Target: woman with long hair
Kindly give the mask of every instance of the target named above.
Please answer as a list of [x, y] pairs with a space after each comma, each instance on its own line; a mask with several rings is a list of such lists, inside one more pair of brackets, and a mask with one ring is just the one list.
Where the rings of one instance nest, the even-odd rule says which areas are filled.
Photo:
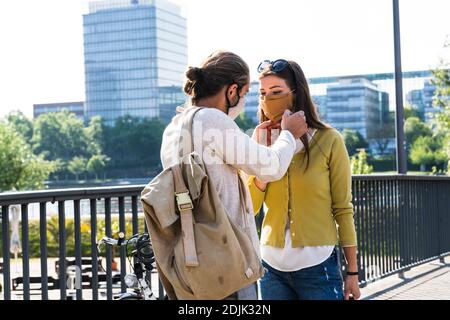
[[[250, 176], [249, 183], [254, 209], [257, 215], [264, 202], [267, 208], [261, 231], [261, 253], [264, 266], [268, 271], [260, 281], [261, 299], [334, 299], [339, 300], [352, 298], [357, 300], [360, 296], [356, 252], [356, 236], [351, 199], [351, 172], [349, 158], [344, 142], [338, 131], [321, 121], [316, 108], [311, 98], [307, 81], [301, 68], [296, 62], [281, 59], [274, 61], [265, 61], [258, 66], [260, 86], [260, 123], [253, 137], [260, 143], [269, 145], [277, 140], [276, 133], [280, 126], [280, 116], [287, 110], [294, 112], [304, 111], [309, 130], [300, 138], [300, 144], [285, 175], [280, 180], [267, 183], [254, 176]], [[345, 279], [343, 284], [337, 245], [343, 248], [347, 264]]]

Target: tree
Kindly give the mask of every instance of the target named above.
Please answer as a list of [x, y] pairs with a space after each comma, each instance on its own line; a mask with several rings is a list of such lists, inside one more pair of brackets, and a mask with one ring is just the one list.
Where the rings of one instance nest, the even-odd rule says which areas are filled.
[[410, 117], [405, 121], [404, 128], [407, 147], [407, 150], [409, 150], [416, 140], [420, 137], [428, 136], [432, 136], [432, 132], [430, 128], [423, 121], [417, 117]]
[[408, 119], [412, 117], [421, 118], [419, 110], [415, 107], [408, 104], [406, 104], [404, 108], [404, 115], [405, 119]]
[[434, 78], [433, 82], [436, 86], [435, 93], [433, 99], [433, 106], [439, 109], [435, 116], [435, 122], [440, 130], [445, 131], [447, 134], [450, 130], [450, 69], [445, 70], [434, 70]]
[[[48, 160], [58, 161], [58, 173], [65, 173], [70, 172], [76, 175], [78, 181], [78, 175], [84, 171], [80, 171], [83, 166], [81, 158], [88, 159], [95, 155], [101, 155], [103, 151], [103, 146], [102, 142], [103, 134], [103, 128], [100, 117], [93, 117], [90, 122], [88, 127], [84, 127], [83, 121], [77, 118], [75, 114], [65, 109], [63, 111], [55, 113], [49, 113], [39, 116], [35, 122], [33, 138], [32, 141], [35, 152], [43, 153]], [[85, 168], [87, 163], [84, 163]]]
[[87, 168], [87, 162], [86, 158], [77, 156], [72, 159], [72, 160], [68, 162], [67, 168], [69, 171], [70, 172], [76, 176], [76, 180], [78, 181], [79, 179], [79, 175], [85, 172]]
[[[443, 136], [442, 143], [443, 152], [450, 158], [450, 62], [441, 58], [438, 68], [433, 71], [434, 78], [432, 82], [436, 87], [433, 99], [433, 106], [439, 109], [435, 114], [434, 121], [437, 132]], [[444, 45], [445, 50], [450, 51], [450, 36], [447, 36], [446, 42]], [[450, 160], [447, 166], [447, 171], [450, 175]]]
[[247, 131], [255, 128], [257, 124], [250, 118], [248, 117], [246, 113], [241, 113], [236, 119], [235, 121], [239, 128], [245, 132], [247, 132]]
[[44, 188], [44, 182], [55, 169], [55, 165], [53, 162], [45, 161], [42, 156], [37, 156], [33, 154], [29, 145], [25, 142], [25, 138], [10, 126], [0, 122], [0, 191], [38, 189]]
[[87, 169], [89, 172], [94, 174], [96, 178], [97, 181], [98, 179], [98, 174], [103, 171], [106, 166], [107, 161], [109, 161], [109, 157], [108, 159], [105, 155], [93, 155], [89, 160], [87, 164]]
[[351, 157], [351, 168], [352, 174], [369, 174], [373, 172], [373, 167], [368, 164], [367, 158], [367, 154], [365, 150], [366, 149], [360, 149], [358, 154]]
[[350, 156], [354, 155], [358, 150], [359, 149], [364, 149], [368, 148], [369, 145], [367, 141], [361, 134], [360, 132], [352, 130], [346, 129], [344, 129], [342, 133], [343, 138], [348, 151]]
[[378, 150], [380, 155], [384, 155], [386, 152], [387, 147], [389, 146], [389, 142], [394, 138], [395, 138], [395, 128], [393, 124], [388, 123], [388, 124], [380, 126], [377, 131], [376, 137], [372, 140], [375, 144], [377, 149]]
[[45, 153], [46, 158], [50, 160], [55, 160], [59, 159], [68, 162], [76, 156], [89, 157], [88, 147], [89, 145], [85, 132], [82, 120], [78, 119], [75, 114], [67, 112], [69, 110], [65, 110], [55, 113], [49, 113], [41, 115], [36, 119], [35, 124], [33, 137], [32, 141], [34, 145], [34, 151], [38, 153]]
[[91, 155], [97, 154], [101, 154], [103, 149], [103, 129], [101, 117], [95, 116], [90, 119], [89, 126], [85, 130], [86, 135], [88, 143], [88, 150]]
[[20, 111], [11, 111], [6, 117], [6, 122], [18, 133], [24, 138], [27, 143], [30, 143], [33, 133], [33, 122], [29, 119]]
[[141, 119], [127, 115], [117, 119], [114, 126], [103, 126], [104, 148], [104, 152], [111, 160], [108, 169], [121, 170], [129, 174], [140, 174], [138, 175], [148, 174], [160, 166], [160, 149], [162, 140], [162, 136], [165, 126], [160, 120], [154, 118], [152, 119], [145, 118]]
[[421, 165], [421, 170], [425, 171], [427, 166], [432, 166], [441, 167], [449, 161], [449, 157], [447, 153], [443, 150], [442, 145], [443, 138], [441, 137], [422, 136], [417, 138], [417, 139], [412, 146], [410, 154], [410, 157], [413, 163], [416, 164]]

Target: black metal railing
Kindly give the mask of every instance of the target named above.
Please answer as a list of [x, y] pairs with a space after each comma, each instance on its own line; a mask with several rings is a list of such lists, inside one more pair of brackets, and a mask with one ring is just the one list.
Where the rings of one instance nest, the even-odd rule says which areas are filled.
[[[131, 224], [131, 231], [127, 236], [138, 233], [139, 227], [139, 215], [141, 219], [142, 229], [147, 230], [144, 226], [139, 197], [144, 186], [139, 186], [54, 190], [30, 192], [4, 193], [0, 195], [2, 231], [2, 256], [1, 273], [3, 273], [3, 298], [7, 300], [11, 299], [12, 287], [18, 283], [22, 284], [20, 290], [23, 294], [24, 301], [30, 299], [31, 285], [38, 283], [41, 299], [49, 299], [49, 290], [59, 290], [59, 299], [67, 299], [67, 283], [68, 277], [66, 273], [68, 260], [66, 249], [67, 229], [66, 221], [67, 211], [66, 202], [73, 201], [73, 228], [75, 247], [75, 258], [74, 265], [80, 270], [88, 270], [87, 274], [82, 275], [84, 281], [89, 282], [87, 286], [79, 286], [75, 290], [75, 299], [82, 299], [87, 287], [90, 291], [90, 298], [95, 300], [99, 299], [99, 286], [102, 282], [106, 288], [106, 299], [113, 299], [113, 286], [116, 282], [112, 272], [112, 247], [106, 246], [106, 272], [101, 272], [103, 267], [99, 265], [99, 259], [97, 251], [98, 230], [98, 219], [104, 219], [104, 235], [111, 237], [114, 231], [126, 231], [127, 224]], [[21, 205], [21, 218], [22, 272], [17, 278], [11, 280], [10, 227], [9, 208], [13, 205]], [[39, 276], [30, 276], [30, 255], [37, 253], [29, 251], [29, 205], [39, 203], [40, 272]], [[58, 229], [58, 256], [55, 265], [57, 272], [57, 278], [48, 275], [48, 249], [49, 245], [48, 236], [48, 216], [47, 203], [57, 203]], [[90, 228], [83, 233], [90, 233], [90, 252], [88, 257], [82, 255], [81, 206], [81, 201], [88, 201]], [[120, 249], [120, 280], [124, 279], [127, 261], [125, 248]], [[112, 230], [112, 214], [118, 215], [118, 230]], [[125, 281], [120, 281], [118, 292], [126, 290]], [[89, 269], [81, 262], [85, 260], [90, 261]], [[131, 221], [125, 221], [126, 214], [131, 215]], [[163, 298], [164, 293], [161, 289], [158, 295]]]
[[[113, 299], [113, 288], [117, 291], [125, 290], [125, 284], [122, 280], [126, 271], [126, 254], [124, 250], [120, 250], [120, 273], [116, 276], [112, 276], [112, 248], [106, 248], [106, 272], [99, 271], [99, 258], [97, 254], [98, 226], [100, 219], [104, 219], [104, 234], [111, 237], [113, 229], [112, 216], [118, 216], [118, 228], [123, 231], [129, 228], [134, 235], [143, 227], [142, 209], [139, 199], [140, 194], [144, 186], [138, 186], [79, 189], [53, 190], [0, 194], [0, 200], [2, 224], [2, 250], [3, 296], [5, 300], [11, 299], [11, 294], [17, 292], [17, 282], [22, 284], [23, 299], [28, 300], [32, 291], [40, 293], [41, 299], [49, 299], [49, 292], [60, 291], [57, 298], [64, 299], [68, 297], [66, 266], [68, 260], [66, 248], [67, 230], [66, 222], [69, 212], [65, 202], [73, 201], [73, 225], [75, 256], [74, 265], [83, 270], [83, 261], [87, 260], [90, 264], [89, 274], [82, 277], [89, 285], [75, 288], [75, 299], [82, 299], [87, 290], [93, 300], [99, 299], [99, 287], [104, 288], [106, 299]], [[413, 266], [447, 255], [450, 251], [450, 177], [390, 175], [355, 175], [353, 179], [352, 191], [358, 242], [358, 254], [360, 278], [361, 285], [395, 273], [400, 273]], [[22, 269], [19, 279], [11, 279], [10, 229], [9, 207], [13, 205], [21, 205], [21, 219]], [[58, 271], [57, 278], [48, 275], [49, 245], [47, 234], [50, 227], [47, 209], [47, 203], [57, 203], [58, 229]], [[31, 252], [29, 235], [30, 231], [29, 206], [34, 203], [39, 203], [39, 253]], [[83, 201], [88, 203], [89, 230], [81, 231], [81, 205]], [[37, 277], [30, 274], [30, 255], [38, 255], [40, 260], [40, 273]], [[90, 233], [90, 251], [88, 257], [83, 252], [82, 237]], [[164, 291], [159, 281], [159, 297], [163, 297]], [[36, 282], [40, 285], [36, 290], [30, 286]], [[120, 288], [113, 286], [120, 282]]]
[[437, 258], [441, 258], [450, 253], [450, 177], [427, 176], [389, 175], [355, 175], [353, 179], [352, 192], [358, 243], [359, 278], [362, 285], [395, 273], [402, 273], [411, 267]]

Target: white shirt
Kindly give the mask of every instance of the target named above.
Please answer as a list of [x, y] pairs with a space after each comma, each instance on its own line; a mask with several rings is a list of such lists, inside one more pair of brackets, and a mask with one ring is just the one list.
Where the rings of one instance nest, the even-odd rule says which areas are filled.
[[[285, 272], [291, 272], [318, 265], [325, 261], [332, 253], [334, 249], [334, 246], [316, 246], [312, 247], [310, 246], [293, 248], [290, 233], [289, 222], [288, 220], [285, 231], [285, 244], [284, 248], [279, 248], [266, 245], [261, 245], [261, 258], [274, 269]], [[300, 145], [295, 152], [300, 152], [303, 146], [300, 140], [297, 140], [297, 146], [300, 142]], [[270, 227], [266, 226], [262, 231], [262, 238], [264, 238], [264, 233], [268, 231]], [[317, 130], [313, 130], [309, 136], [309, 141], [313, 137]]]

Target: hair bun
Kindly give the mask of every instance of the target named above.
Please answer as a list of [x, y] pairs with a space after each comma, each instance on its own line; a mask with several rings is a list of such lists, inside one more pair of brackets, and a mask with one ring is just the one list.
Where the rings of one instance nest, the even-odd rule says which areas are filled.
[[190, 80], [193, 81], [197, 81], [201, 78], [203, 74], [203, 70], [202, 68], [194, 67], [189, 67], [186, 73], [186, 77]]

